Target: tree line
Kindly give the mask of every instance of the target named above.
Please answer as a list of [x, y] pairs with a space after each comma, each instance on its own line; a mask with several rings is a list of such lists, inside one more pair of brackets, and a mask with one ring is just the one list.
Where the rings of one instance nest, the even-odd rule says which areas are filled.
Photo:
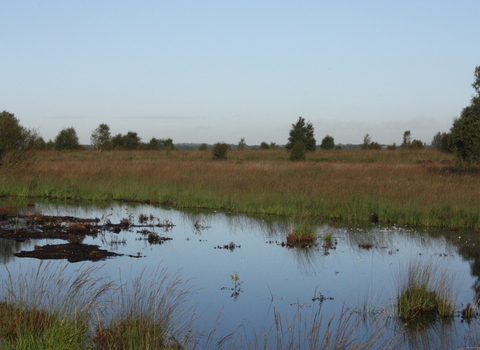
[[[20, 125], [20, 121], [11, 112], [3, 111], [0, 115], [0, 166], [17, 165], [28, 159], [31, 150], [38, 149], [75, 150], [81, 148], [75, 128], [71, 127], [62, 129], [54, 139], [47, 142], [34, 130], [25, 128]], [[460, 116], [453, 120], [453, 124], [449, 132], [439, 132], [433, 137], [432, 146], [442, 151], [456, 153], [459, 165], [467, 167], [480, 160], [480, 65], [474, 69], [474, 81], [472, 85], [476, 92], [471, 99], [470, 105], [462, 109]], [[122, 134], [111, 135], [110, 128], [107, 124], [101, 124], [91, 133], [91, 144], [96, 151], [109, 150], [173, 150], [175, 147], [171, 138], [161, 139], [153, 138], [147, 143], [142, 142], [137, 133], [132, 131]], [[290, 152], [290, 160], [305, 160], [305, 153], [315, 151], [317, 146], [312, 123], [306, 121], [304, 117], [299, 117], [296, 123], [292, 125], [285, 148]], [[424, 148], [425, 144], [421, 140], [411, 139], [411, 133], [408, 129], [403, 135], [403, 142], [399, 147], [403, 149], [416, 150]], [[223, 159], [231, 146], [224, 143], [218, 143], [213, 147], [214, 158]], [[381, 149], [382, 145], [372, 141], [370, 135], [366, 134], [361, 145], [360, 149]], [[331, 150], [336, 148], [333, 136], [326, 135], [318, 147], [323, 150]], [[262, 142], [259, 149], [276, 149], [280, 148], [278, 144]], [[246, 146], [245, 139], [241, 138], [237, 146], [237, 150], [244, 150]], [[398, 149], [395, 143], [386, 148], [390, 150]], [[208, 145], [202, 144], [199, 149], [206, 150]]]

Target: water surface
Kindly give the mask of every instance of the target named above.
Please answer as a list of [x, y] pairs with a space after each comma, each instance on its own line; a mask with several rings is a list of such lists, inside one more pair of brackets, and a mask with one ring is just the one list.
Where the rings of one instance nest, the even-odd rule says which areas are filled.
[[[98, 217], [103, 222], [118, 223], [127, 217], [135, 224], [139, 224], [140, 213], [152, 218], [151, 223], [174, 223], [170, 228], [152, 227], [147, 229], [172, 239], [159, 244], [150, 244], [140, 232], [143, 228], [134, 226], [117, 234], [106, 231], [95, 237], [87, 237], [84, 242], [125, 255], [98, 262], [86, 262], [70, 264], [72, 269], [80, 266], [101, 266], [101, 273], [115, 280], [124, 281], [139, 275], [147, 268], [154, 269], [160, 265], [173, 273], [179, 270], [182, 278], [189, 279], [196, 291], [189, 296], [190, 309], [197, 328], [209, 332], [215, 328], [217, 335], [225, 335], [239, 329], [246, 338], [273, 327], [275, 312], [290, 320], [300, 311], [307, 316], [313, 314], [320, 308], [323, 316], [339, 315], [344, 310], [357, 310], [359, 317], [369, 320], [380, 315], [392, 323], [391, 332], [398, 331], [400, 325], [394, 314], [395, 297], [401, 274], [413, 259], [440, 266], [452, 276], [458, 313], [468, 303], [476, 303], [480, 287], [480, 253], [478, 249], [480, 241], [475, 233], [442, 231], [420, 231], [412, 228], [384, 227], [369, 223], [362, 225], [319, 224], [314, 227], [318, 238], [315, 245], [307, 249], [286, 247], [281, 243], [286, 241], [286, 235], [298, 224], [291, 219], [252, 217], [208, 210], [188, 212], [148, 205], [136, 205], [113, 203], [101, 208], [96, 205], [57, 204], [51, 203], [37, 203], [31, 208], [25, 207], [25, 213], [40, 213], [46, 215], [66, 215], [84, 218]], [[467, 324], [457, 315], [452, 321], [425, 331], [421, 338], [423, 348], [458, 347], [469, 345], [468, 332], [477, 323]], [[35, 268], [41, 261], [30, 258], [18, 258], [12, 255], [22, 250], [33, 250], [35, 245], [58, 244], [59, 240], [28, 240], [24, 242], [0, 240], [0, 262], [3, 275]], [[413, 337], [404, 348], [416, 348], [420, 339]], [[69, 264], [64, 261], [52, 261], [53, 266]], [[331, 235], [332, 244], [327, 246], [324, 238]], [[363, 248], [365, 242], [373, 246], [369, 249]], [[238, 277], [236, 289], [233, 275]]]

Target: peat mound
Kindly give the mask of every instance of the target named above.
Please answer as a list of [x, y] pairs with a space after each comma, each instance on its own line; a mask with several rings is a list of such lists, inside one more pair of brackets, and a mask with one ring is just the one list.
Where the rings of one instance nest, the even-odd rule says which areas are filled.
[[26, 257], [42, 259], [65, 259], [72, 263], [74, 262], [87, 261], [96, 261], [103, 260], [110, 257], [123, 255], [101, 249], [96, 245], [79, 244], [71, 243], [65, 243], [67, 244], [48, 245], [35, 247], [36, 249], [32, 251], [23, 251], [13, 254], [18, 257]]

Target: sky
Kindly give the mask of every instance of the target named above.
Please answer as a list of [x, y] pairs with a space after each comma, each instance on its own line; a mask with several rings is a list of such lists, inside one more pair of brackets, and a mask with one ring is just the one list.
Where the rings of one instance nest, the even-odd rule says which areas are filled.
[[22, 126], [36, 129], [45, 140], [53, 139], [63, 128], [74, 127], [82, 144], [89, 144], [92, 131], [102, 123], [109, 124], [112, 135], [134, 131], [147, 143], [151, 138], [172, 138], [175, 143], [237, 143], [243, 137], [248, 145], [266, 143], [286, 144], [289, 131], [300, 115], [313, 124], [318, 145], [327, 134], [334, 137], [336, 143], [361, 144], [366, 133], [376, 142], [383, 144], [401, 143], [404, 131], [411, 130], [411, 138], [430, 143], [436, 133], [450, 130], [453, 119], [468, 105], [475, 91], [472, 87], [474, 68], [480, 65], [480, 0], [402, 0], [270, 1], [254, 0], [193, 1], [51, 0], [0, 0], [0, 108], [16, 115]]

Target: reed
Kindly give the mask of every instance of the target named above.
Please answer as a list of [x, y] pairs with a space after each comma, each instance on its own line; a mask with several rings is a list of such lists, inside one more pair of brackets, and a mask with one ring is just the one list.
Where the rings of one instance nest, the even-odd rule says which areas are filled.
[[286, 150], [267, 151], [230, 151], [228, 161], [213, 161], [210, 152], [192, 151], [115, 151], [98, 153], [87, 151], [69, 152], [39, 151], [34, 164], [21, 173], [5, 170], [0, 173], [0, 194], [6, 195], [101, 200], [121, 199], [147, 201], [183, 208], [209, 208], [248, 213], [282, 215], [317, 218], [330, 218], [367, 222], [375, 216], [380, 223], [434, 227], [480, 229], [479, 195], [480, 179], [475, 172], [461, 172], [453, 168], [451, 156], [434, 150], [415, 151], [319, 151], [307, 154], [307, 162], [289, 162]]

